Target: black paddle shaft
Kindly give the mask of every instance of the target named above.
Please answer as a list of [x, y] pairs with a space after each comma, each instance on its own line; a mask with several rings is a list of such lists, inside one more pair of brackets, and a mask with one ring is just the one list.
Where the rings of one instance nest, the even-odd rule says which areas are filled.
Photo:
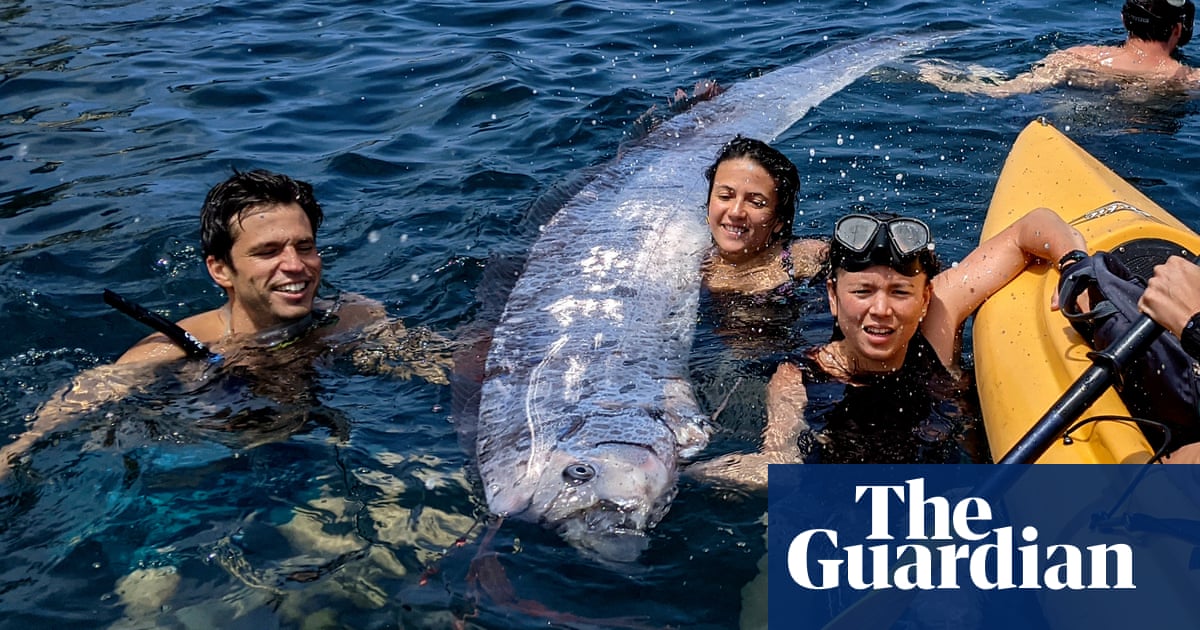
[[1047, 412], [1029, 431], [998, 463], [1003, 464], [1032, 464], [1065, 430], [1080, 415], [1107, 390], [1122, 367], [1131, 359], [1145, 352], [1164, 329], [1147, 315], [1142, 315], [1129, 331], [1103, 351], [1090, 353], [1093, 363], [1054, 404]]
[[[1107, 390], [1114, 378], [1129, 361], [1145, 352], [1163, 331], [1162, 327], [1147, 315], [1143, 314], [1122, 337], [1115, 341], [1102, 351], [1089, 353], [1093, 363], [1072, 385], [1030, 430], [998, 463], [1003, 464], [1032, 464], [1063, 432], [1067, 427]], [[1192, 261], [1200, 264], [1200, 256]]]

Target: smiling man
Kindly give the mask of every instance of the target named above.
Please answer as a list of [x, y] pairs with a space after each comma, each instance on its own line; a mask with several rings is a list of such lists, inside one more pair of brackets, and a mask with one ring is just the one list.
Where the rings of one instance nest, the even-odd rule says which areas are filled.
[[[328, 326], [331, 332], [384, 318], [383, 306], [360, 296], [346, 296], [330, 305], [316, 299], [323, 266], [314, 235], [325, 217], [310, 184], [283, 175], [256, 170], [236, 173], [209, 191], [201, 212], [201, 243], [207, 271], [217, 285], [226, 291], [227, 301], [224, 306], [183, 319], [179, 325], [202, 343], [220, 348], [257, 339], [291, 340], [313, 329]], [[163, 333], [155, 333], [140, 341], [119, 358], [118, 363], [170, 361], [183, 357], [185, 351]]]
[[[217, 366], [185, 360], [195, 348], [185, 348], [178, 335], [155, 332], [135, 344], [112, 365], [102, 365], [85, 371], [40, 406], [32, 424], [12, 441], [0, 447], [0, 482], [8, 477], [12, 465], [49, 432], [62, 430], [87, 411], [153, 386], [167, 374], [173, 379], [202, 381], [233, 374], [233, 381], [262, 393], [247, 400], [271, 399], [270, 407], [305, 398], [313, 374], [305, 366], [347, 357], [360, 372], [408, 378], [416, 376], [436, 384], [446, 384], [445, 370], [451, 365], [449, 341], [425, 328], [409, 330], [400, 321], [388, 317], [383, 305], [364, 296], [345, 292], [330, 300], [317, 297], [323, 267], [315, 236], [324, 215], [309, 183], [263, 170], [236, 173], [209, 191], [201, 212], [201, 239], [206, 268], [212, 280], [226, 292], [226, 302], [217, 308], [185, 318], [177, 323], [204, 352], [220, 359]], [[174, 325], [163, 319], [159, 331]], [[236, 421], [223, 428], [235, 431]]]

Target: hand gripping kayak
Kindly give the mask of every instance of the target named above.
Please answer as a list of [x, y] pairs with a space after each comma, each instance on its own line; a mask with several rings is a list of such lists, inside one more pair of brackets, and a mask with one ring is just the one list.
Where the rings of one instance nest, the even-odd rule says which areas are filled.
[[[1005, 455], [997, 464], [1029, 464], [1038, 459], [1072, 422], [1103, 394], [1114, 383], [1122, 368], [1133, 358], [1145, 352], [1164, 329], [1147, 315], [1143, 314], [1124, 335], [1116, 340], [1102, 351], [1092, 352], [1087, 355], [1093, 363]], [[1200, 256], [1192, 260], [1200, 265]]]

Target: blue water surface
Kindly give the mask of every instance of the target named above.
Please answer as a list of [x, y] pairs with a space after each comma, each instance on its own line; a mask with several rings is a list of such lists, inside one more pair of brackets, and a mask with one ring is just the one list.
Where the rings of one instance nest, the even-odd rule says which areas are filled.
[[[319, 241], [331, 285], [379, 299], [396, 318], [452, 336], [476, 321], [484, 269], [490, 255], [518, 253], [531, 244], [546, 196], [638, 139], [638, 119], [652, 108], [663, 115], [675, 90], [710, 77], [725, 85], [868, 36], [938, 31], [953, 37], [924, 56], [1018, 72], [1050, 51], [1081, 43], [1120, 41], [1119, 0], [992, 0], [963, 3], [862, 0], [600, 1], [266, 2], [0, 1], [0, 444], [22, 433], [41, 404], [80, 371], [111, 361], [148, 330], [104, 305], [100, 292], [108, 287], [175, 320], [223, 301], [199, 260], [197, 216], [205, 192], [234, 169], [267, 168], [313, 182], [328, 216]], [[686, 483], [641, 562], [622, 571], [590, 564], [548, 532], [506, 524], [484, 548], [485, 508], [450, 420], [450, 393], [442, 385], [359, 374], [334, 363], [312, 374], [315, 384], [296, 400], [226, 399], [218, 384], [164, 404], [136, 398], [87, 413], [77, 426], [39, 442], [21, 473], [0, 489], [0, 628], [52, 627], [175, 628], [393, 628], [594, 626], [731, 628], [739, 625], [743, 587], [759, 572], [766, 498], [718, 492]], [[799, 234], [825, 236], [838, 216], [853, 207], [897, 211], [930, 221], [942, 256], [955, 261], [973, 246], [1008, 147], [1025, 123], [1044, 116], [1191, 226], [1200, 225], [1200, 123], [1193, 97], [1138, 99], [1068, 88], [1004, 99], [945, 94], [919, 81], [911, 59], [872, 72], [817, 107], [776, 142], [802, 169]], [[265, 443], [229, 443], [190, 427], [192, 402], [269, 406], [294, 423]], [[830, 321], [818, 301], [794, 331], [799, 346], [825, 340]], [[696, 380], [705, 388], [735, 360], [698, 346]], [[756, 418], [734, 418], [727, 431], [753, 437]]]

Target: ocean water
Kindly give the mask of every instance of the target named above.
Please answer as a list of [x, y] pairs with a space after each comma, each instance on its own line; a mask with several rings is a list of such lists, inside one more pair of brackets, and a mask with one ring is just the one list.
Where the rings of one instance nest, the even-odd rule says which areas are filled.
[[[861, 0], [658, 1], [216, 2], [0, 1], [0, 404], [0, 444], [16, 438], [39, 406], [76, 373], [114, 359], [148, 330], [104, 305], [99, 294], [108, 287], [175, 320], [223, 302], [198, 257], [198, 211], [206, 190], [238, 167], [278, 170], [313, 183], [329, 217], [319, 239], [331, 285], [382, 300], [392, 315], [450, 336], [475, 322], [487, 258], [527, 248], [554, 190], [637, 141], [643, 114], [665, 115], [669, 96], [703, 78], [728, 84], [865, 37], [935, 31], [954, 35], [924, 56], [1016, 73], [1055, 48], [1121, 40], [1120, 2], [1004, 0], [949, 3]], [[365, 376], [334, 366], [317, 372], [312, 393], [278, 403], [278, 415], [295, 421], [264, 444], [228, 443], [187, 427], [186, 395], [165, 404], [143, 396], [97, 412], [35, 446], [26, 471], [0, 487], [0, 628], [41, 626], [139, 628], [392, 628], [593, 626], [730, 628], [738, 626], [743, 586], [759, 572], [765, 499], [685, 485], [642, 562], [620, 571], [587, 563], [545, 531], [506, 524], [485, 544], [484, 505], [449, 420], [448, 388], [423, 381]], [[873, 71], [813, 110], [775, 143], [802, 169], [799, 234], [826, 235], [839, 215], [854, 208], [897, 211], [930, 221], [942, 256], [954, 261], [973, 246], [1007, 148], [1023, 126], [1042, 115], [1183, 220], [1200, 227], [1200, 122], [1194, 95], [1146, 98], [1065, 88], [1005, 99], [946, 94], [918, 81], [910, 59]], [[797, 330], [803, 341], [820, 342], [829, 329], [818, 303]]]

